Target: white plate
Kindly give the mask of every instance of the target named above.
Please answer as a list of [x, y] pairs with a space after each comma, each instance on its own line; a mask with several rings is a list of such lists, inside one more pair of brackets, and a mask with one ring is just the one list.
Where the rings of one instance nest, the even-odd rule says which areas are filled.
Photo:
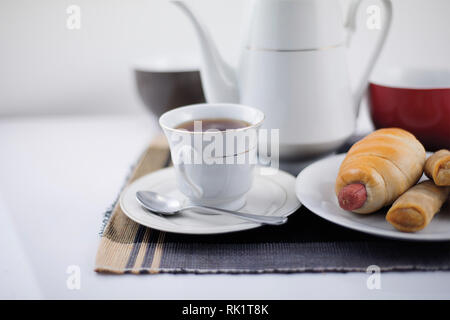
[[299, 199], [308, 209], [324, 219], [345, 227], [370, 234], [390, 238], [421, 241], [445, 241], [450, 240], [450, 206], [445, 206], [445, 209], [437, 214], [426, 228], [416, 233], [405, 233], [398, 231], [384, 219], [388, 209], [387, 207], [373, 214], [363, 215], [346, 211], [340, 208], [334, 191], [335, 181], [341, 163], [345, 157], [345, 153], [339, 155], [335, 155], [319, 161], [307, 167], [298, 175], [296, 183], [296, 193]]
[[[134, 182], [123, 191], [120, 200], [120, 205], [124, 213], [131, 219], [145, 226], [163, 231], [190, 234], [214, 234], [246, 230], [261, 226], [260, 224], [225, 215], [212, 215], [197, 213], [193, 210], [173, 216], [161, 216], [150, 212], [139, 205], [135, 196], [136, 192], [142, 190], [152, 191], [178, 198], [183, 202], [187, 202], [187, 198], [177, 190], [174, 168], [166, 168], [144, 176]], [[295, 194], [295, 177], [280, 170], [275, 174], [262, 176], [256, 173], [261, 170], [255, 170], [255, 175], [253, 185], [247, 196], [246, 205], [239, 211], [248, 213], [272, 216], [287, 216], [296, 211], [301, 205]]]

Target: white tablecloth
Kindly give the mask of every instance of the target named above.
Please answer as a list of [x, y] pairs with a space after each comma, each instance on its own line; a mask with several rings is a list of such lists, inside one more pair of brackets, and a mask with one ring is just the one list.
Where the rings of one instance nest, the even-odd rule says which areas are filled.
[[[131, 165], [158, 130], [156, 122], [148, 117], [138, 116], [76, 116], [70, 117], [12, 118], [0, 120], [0, 298], [31, 298], [86, 299], [101, 298], [174, 299], [258, 299], [361, 298], [366, 299], [393, 298], [450, 298], [450, 272], [408, 273], [382, 273], [380, 290], [370, 290], [367, 286], [368, 274], [361, 273], [232, 275], [98, 275], [93, 270], [103, 212], [112, 203]], [[80, 289], [70, 289], [66, 282], [73, 275], [65, 273], [72, 264], [80, 268]]]

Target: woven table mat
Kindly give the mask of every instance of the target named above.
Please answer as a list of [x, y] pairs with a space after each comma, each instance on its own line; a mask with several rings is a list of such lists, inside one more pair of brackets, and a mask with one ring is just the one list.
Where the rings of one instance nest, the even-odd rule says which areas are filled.
[[[251, 230], [226, 234], [210, 235], [188, 235], [168, 233], [145, 227], [129, 219], [122, 211], [117, 201], [106, 217], [106, 226], [102, 234], [96, 257], [95, 271], [120, 274], [127, 273], [226, 273], [300, 272], [347, 272], [352, 271], [365, 272], [369, 266], [376, 265], [383, 271], [411, 271], [415, 270], [432, 271], [450, 269], [450, 242], [434, 243], [407, 242], [395, 240], [382, 239], [340, 227], [318, 217], [303, 207], [289, 217], [289, 222], [281, 226], [265, 226]], [[165, 137], [158, 137], [144, 152], [127, 181], [126, 185], [144, 175], [170, 165], [170, 155]]]

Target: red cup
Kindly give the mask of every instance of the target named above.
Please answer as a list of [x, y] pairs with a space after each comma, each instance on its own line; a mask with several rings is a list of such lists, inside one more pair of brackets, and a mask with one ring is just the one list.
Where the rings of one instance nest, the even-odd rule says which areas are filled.
[[450, 150], [450, 71], [414, 70], [393, 70], [377, 75], [370, 81], [369, 88], [370, 97], [369, 101], [372, 120], [376, 128], [395, 127], [403, 128], [416, 136], [429, 152], [444, 148]]

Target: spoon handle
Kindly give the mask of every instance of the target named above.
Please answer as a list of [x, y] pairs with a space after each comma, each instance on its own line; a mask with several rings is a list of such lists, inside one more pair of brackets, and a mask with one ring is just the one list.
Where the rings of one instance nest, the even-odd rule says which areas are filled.
[[273, 225], [279, 225], [283, 224], [287, 221], [287, 217], [269, 216], [257, 215], [228, 210], [224, 209], [216, 208], [205, 206], [190, 206], [182, 209], [182, 210], [193, 209], [199, 209], [203, 211], [207, 211], [212, 213], [216, 213], [232, 215], [248, 221], [264, 224]]

